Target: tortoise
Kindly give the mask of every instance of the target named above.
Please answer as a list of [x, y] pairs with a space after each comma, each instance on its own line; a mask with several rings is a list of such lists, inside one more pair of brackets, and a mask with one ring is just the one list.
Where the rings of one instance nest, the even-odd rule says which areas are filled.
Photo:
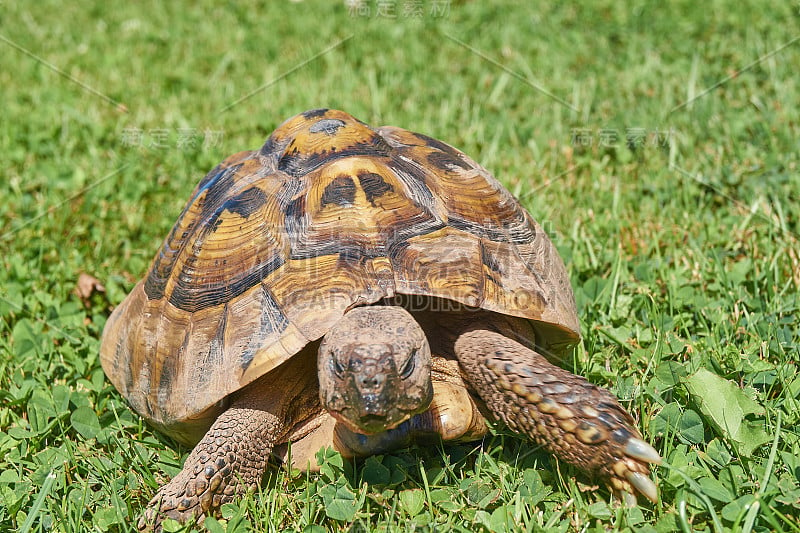
[[499, 421], [584, 472], [604, 480], [625, 503], [635, 505], [637, 492], [656, 502], [658, 489], [649, 477], [649, 464], [661, 462], [658, 453], [641, 438], [633, 419], [611, 393], [557, 366], [580, 338], [575, 302], [564, 264], [544, 230], [490, 173], [457, 149], [427, 136], [391, 126], [373, 128], [339, 110], [315, 109], [288, 119], [269, 136], [261, 150], [241, 152], [224, 160], [199, 182], [144, 278], [112, 313], [105, 326], [100, 351], [103, 370], [132, 407], [155, 428], [193, 449], [180, 472], [152, 499], [139, 527], [171, 517], [182, 521], [203, 517], [259, 483], [271, 454], [290, 459], [297, 468], [315, 468], [314, 453], [328, 445], [349, 457], [379, 453], [432, 437], [452, 441], [480, 439], [488, 430], [487, 421]]

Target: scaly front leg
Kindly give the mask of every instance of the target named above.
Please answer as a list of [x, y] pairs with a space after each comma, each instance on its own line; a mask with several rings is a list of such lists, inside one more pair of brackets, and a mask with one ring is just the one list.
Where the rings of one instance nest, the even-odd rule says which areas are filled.
[[227, 502], [257, 486], [262, 478], [271, 449], [283, 434], [284, 423], [271, 412], [257, 407], [253, 398], [245, 396], [235, 401], [232, 406], [220, 415], [207, 433], [187, 458], [181, 471], [168, 483], [162, 487], [151, 501], [138, 526], [140, 530], [152, 528], [158, 531], [164, 518], [170, 518], [183, 522], [195, 519], [201, 520]]
[[524, 433], [561, 459], [607, 482], [627, 505], [636, 505], [636, 491], [656, 503], [658, 495], [656, 486], [649, 478], [649, 463], [658, 464], [661, 460], [657, 452], [641, 438], [632, 418], [620, 405], [610, 392], [595, 386], [586, 380], [548, 362], [543, 356], [499, 333], [483, 329], [473, 329], [460, 335], [455, 344], [455, 352], [471, 383], [494, 414], [513, 430]]

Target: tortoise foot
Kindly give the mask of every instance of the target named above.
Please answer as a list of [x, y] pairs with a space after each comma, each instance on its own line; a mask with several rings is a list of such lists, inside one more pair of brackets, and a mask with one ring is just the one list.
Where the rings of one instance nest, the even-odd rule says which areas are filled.
[[628, 508], [637, 505], [637, 493], [644, 496], [653, 503], [657, 503], [658, 497], [658, 491], [656, 486], [649, 476], [649, 464], [660, 464], [661, 458], [655, 449], [640, 438], [631, 437], [622, 449], [625, 456], [610, 468], [615, 473], [611, 480], [611, 484], [615, 490], [615, 494]]
[[183, 470], [167, 484], [162, 487], [149, 503], [145, 512], [139, 520], [137, 526], [140, 531], [161, 531], [161, 523], [168, 518], [183, 523], [202, 523], [206, 515], [212, 514], [223, 504], [233, 500], [238, 495], [244, 491], [242, 486], [234, 483], [225, 483], [221, 472], [216, 472], [212, 465], [204, 468], [198, 468], [200, 474], [196, 476], [189, 475], [189, 471]]

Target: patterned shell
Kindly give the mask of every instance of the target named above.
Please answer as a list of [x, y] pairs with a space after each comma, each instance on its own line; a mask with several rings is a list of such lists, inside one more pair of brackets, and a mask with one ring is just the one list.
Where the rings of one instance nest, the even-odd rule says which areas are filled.
[[325, 334], [348, 309], [399, 294], [443, 298], [471, 306], [530, 319], [544, 328], [552, 346], [573, 344], [579, 337], [574, 300], [564, 265], [544, 231], [497, 180], [463, 153], [439, 141], [395, 127], [372, 128], [342, 111], [319, 109], [300, 114], [279, 126], [259, 151], [241, 152], [226, 159], [200, 182], [155, 258], [148, 274], [110, 316], [101, 341], [101, 361], [107, 376], [138, 412], [164, 431], [175, 433], [178, 427], [207, 426], [227, 396], [279, 365]]

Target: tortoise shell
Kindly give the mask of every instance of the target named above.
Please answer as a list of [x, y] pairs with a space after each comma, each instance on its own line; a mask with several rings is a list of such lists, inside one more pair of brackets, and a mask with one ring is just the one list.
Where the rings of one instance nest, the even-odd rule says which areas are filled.
[[136, 411], [168, 434], [197, 425], [202, 433], [223, 406], [226, 397], [281, 364], [320, 337], [351, 308], [400, 295], [415, 295], [422, 301], [438, 298], [531, 320], [537, 330], [537, 346], [545, 340], [551, 349], [574, 344], [580, 336], [574, 301], [565, 266], [544, 231], [498, 181], [461, 151], [430, 137], [394, 127], [372, 128], [342, 111], [318, 109], [290, 118], [274, 131], [260, 150], [235, 153], [211, 171], [197, 186], [155, 258], [145, 279], [138, 283], [107, 320], [100, 349], [102, 365], [107, 375]]

